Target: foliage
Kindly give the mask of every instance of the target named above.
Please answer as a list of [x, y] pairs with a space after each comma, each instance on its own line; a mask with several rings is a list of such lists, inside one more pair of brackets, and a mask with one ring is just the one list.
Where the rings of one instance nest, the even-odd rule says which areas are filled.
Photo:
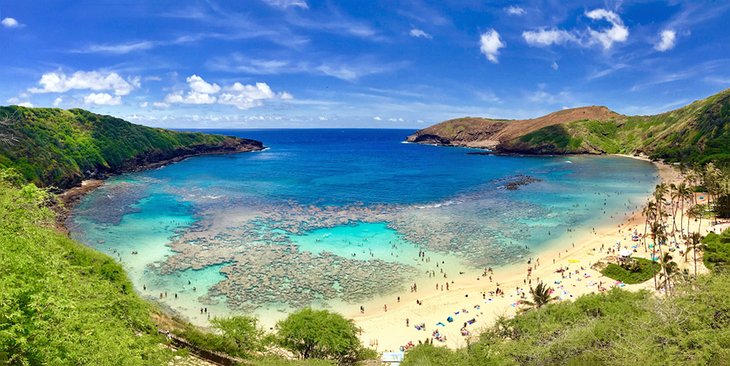
[[255, 366], [334, 366], [335, 364], [333, 361], [329, 360], [314, 359], [296, 360], [291, 360], [279, 357], [269, 356], [264, 356], [251, 361], [249, 364]]
[[578, 137], [574, 137], [570, 135], [564, 126], [560, 125], [551, 125], [527, 134], [519, 138], [520, 148], [524, 148], [524, 146], [529, 146], [529, 152], [539, 153], [537, 152], [549, 151], [555, 153], [564, 153], [573, 151], [580, 147], [582, 143], [582, 139]]
[[540, 308], [545, 305], [557, 299], [557, 297], [552, 296], [553, 289], [549, 287], [542, 282], [540, 282], [535, 288], [531, 287], [530, 290], [532, 301], [524, 300], [523, 299], [522, 304], [535, 308]]
[[702, 240], [702, 243], [705, 247], [705, 251], [703, 259], [705, 266], [716, 271], [721, 271], [725, 269], [730, 261], [730, 229], [727, 229], [719, 235], [711, 232]]
[[283, 347], [293, 352], [303, 359], [313, 358], [330, 359], [343, 363], [351, 363], [363, 358], [363, 349], [358, 338], [359, 329], [355, 326], [352, 320], [346, 319], [339, 314], [330, 312], [326, 310], [316, 310], [305, 308], [290, 315], [276, 325], [278, 343]]
[[215, 332], [209, 333], [187, 323], [182, 329], [173, 332], [182, 337], [192, 344], [200, 348], [225, 354], [236, 357], [250, 358], [258, 352], [263, 351], [269, 341], [264, 332], [258, 325], [257, 319], [249, 316], [234, 316], [226, 318], [214, 318], [211, 322]]
[[[584, 120], [547, 126], [512, 140], [502, 142], [500, 148], [506, 151], [555, 154], [576, 153], [624, 153], [628, 154], [641, 153], [648, 155], [653, 159], [661, 159], [671, 162], [681, 162], [687, 164], [702, 164], [713, 162], [721, 167], [730, 165], [730, 120], [730, 89], [673, 111], [653, 116], [624, 116], [614, 120]], [[468, 133], [476, 134], [475, 130]]]
[[600, 272], [605, 276], [622, 282], [628, 284], [635, 284], [642, 283], [654, 277], [660, 271], [660, 265], [653, 261], [642, 258], [632, 258], [631, 261], [632, 265], [623, 266], [611, 263]]
[[150, 318], [150, 306], [136, 295], [122, 268], [110, 258], [75, 242], [55, 230], [53, 213], [45, 206], [51, 194], [30, 184], [18, 188], [5, 181], [0, 181], [0, 276], [0, 364], [23, 365], [58, 364], [91, 365], [158, 365], [168, 363], [172, 353], [161, 345], [164, 341], [158, 334]]
[[519, 315], [511, 319], [502, 319], [494, 326], [482, 332], [479, 341], [464, 349], [453, 351], [428, 345], [419, 345], [407, 353], [404, 365], [584, 365], [588, 364], [613, 365], [642, 364], [648, 365], [679, 364], [697, 365], [718, 364], [730, 358], [730, 301], [726, 294], [730, 288], [730, 275], [702, 276], [691, 285], [681, 285], [676, 288], [675, 296], [658, 299], [648, 292], [631, 292], [620, 289], [612, 289], [606, 293], [584, 295], [571, 302], [554, 303]]
[[[49, 108], [29, 108], [13, 106], [0, 108], [0, 136], [11, 136], [0, 142], [0, 168], [12, 168], [28, 181], [40, 186], [55, 186], [63, 188], [73, 186], [90, 173], [107, 173], [148, 162], [167, 159], [196, 150], [216, 148], [231, 142], [234, 138], [200, 133], [185, 133], [136, 125], [114, 117], [95, 114], [81, 109], [64, 110]], [[250, 140], [235, 140], [254, 143]]]

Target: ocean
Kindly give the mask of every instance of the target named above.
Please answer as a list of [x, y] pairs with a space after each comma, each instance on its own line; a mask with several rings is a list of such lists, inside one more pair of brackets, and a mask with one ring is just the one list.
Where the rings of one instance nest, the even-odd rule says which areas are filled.
[[504, 156], [473, 154], [478, 150], [402, 143], [412, 130], [374, 129], [307, 129], [299, 130], [209, 130], [205, 131], [261, 140], [268, 148], [262, 152], [197, 157], [157, 169], [111, 177], [102, 187], [85, 196], [73, 210], [67, 224], [76, 239], [115, 258], [124, 266], [137, 290], [195, 323], [206, 324], [209, 317], [243, 313], [276, 320], [292, 309], [308, 306], [338, 310], [348, 309], [419, 286], [431, 286], [433, 279], [481, 271], [530, 259], [550, 245], [560, 242], [568, 230], [583, 230], [619, 222], [642, 205], [658, 180], [656, 168], [648, 162], [616, 156]]

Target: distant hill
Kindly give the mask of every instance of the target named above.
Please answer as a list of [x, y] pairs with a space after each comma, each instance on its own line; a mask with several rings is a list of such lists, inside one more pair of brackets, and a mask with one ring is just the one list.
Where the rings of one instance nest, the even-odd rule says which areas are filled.
[[23, 175], [25, 179], [40, 186], [55, 186], [59, 188], [70, 188], [86, 178], [134, 170], [148, 165], [205, 153], [239, 152], [260, 150], [264, 147], [261, 142], [233, 137], [195, 133], [179, 132], [136, 125], [115, 117], [96, 114], [80, 109], [65, 110], [53, 108], [30, 108], [11, 106], [0, 108], [0, 168], [13, 168]]
[[695, 162], [718, 161], [730, 163], [730, 89], [673, 111], [653, 116], [625, 116], [612, 111], [605, 107], [593, 106], [563, 110], [538, 118], [526, 120], [500, 120], [468, 117], [446, 121], [418, 131], [406, 139], [410, 142], [485, 148], [498, 152], [534, 154], [597, 154], [610, 153], [643, 154], [652, 158], [670, 161]]

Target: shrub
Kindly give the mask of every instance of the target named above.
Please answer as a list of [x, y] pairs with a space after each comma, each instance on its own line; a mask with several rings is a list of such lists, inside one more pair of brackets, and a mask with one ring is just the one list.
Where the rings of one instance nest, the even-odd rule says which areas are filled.
[[331, 359], [341, 363], [351, 363], [364, 358], [364, 350], [358, 337], [360, 329], [355, 326], [352, 320], [345, 319], [342, 315], [324, 310], [316, 310], [305, 308], [290, 315], [276, 325], [278, 343], [283, 347], [293, 352], [302, 358], [307, 359], [312, 358]]
[[654, 277], [660, 271], [660, 265], [653, 261], [641, 258], [633, 258], [629, 264], [625, 266], [623, 266], [611, 263], [604, 269], [600, 272], [605, 276], [629, 284], [635, 284], [642, 283]]

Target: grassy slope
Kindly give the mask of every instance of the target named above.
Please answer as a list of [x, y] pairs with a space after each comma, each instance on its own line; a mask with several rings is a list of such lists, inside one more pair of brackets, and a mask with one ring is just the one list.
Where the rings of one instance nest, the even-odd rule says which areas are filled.
[[404, 366], [419, 365], [638, 365], [730, 365], [730, 299], [727, 294], [730, 289], [730, 276], [726, 274], [701, 277], [696, 284], [696, 289], [682, 288], [674, 298], [657, 299], [647, 292], [636, 293], [615, 289], [605, 294], [584, 295], [573, 302], [555, 303], [538, 310], [533, 310], [512, 319], [503, 319], [494, 327], [484, 332], [478, 342], [457, 351], [426, 345], [419, 346], [407, 353]]
[[501, 147], [507, 151], [523, 151], [539, 153], [643, 153], [651, 157], [671, 161], [694, 162], [703, 163], [711, 160], [721, 164], [730, 162], [730, 112], [730, 89], [673, 111], [653, 116], [639, 116], [627, 117], [613, 121], [582, 120], [544, 128], [503, 143]]
[[55, 230], [53, 216], [49, 209], [40, 207], [44, 194], [32, 185], [19, 189], [0, 181], [0, 281], [0, 363], [39, 365], [46, 364], [109, 365], [163, 365], [170, 359], [171, 353], [161, 345], [162, 341], [150, 319], [150, 306], [136, 295], [122, 268], [110, 258], [73, 241]]
[[63, 188], [77, 184], [87, 172], [112, 172], [133, 167], [135, 165], [167, 159], [198, 150], [214, 148], [228, 144], [232, 146], [238, 143], [249, 143], [255, 145], [255, 141], [198, 133], [184, 133], [136, 125], [114, 117], [95, 114], [81, 109], [66, 110], [46, 108], [28, 108], [13, 106], [0, 108], [0, 167], [13, 168], [20, 172], [27, 180], [41, 186], [52, 185]]

